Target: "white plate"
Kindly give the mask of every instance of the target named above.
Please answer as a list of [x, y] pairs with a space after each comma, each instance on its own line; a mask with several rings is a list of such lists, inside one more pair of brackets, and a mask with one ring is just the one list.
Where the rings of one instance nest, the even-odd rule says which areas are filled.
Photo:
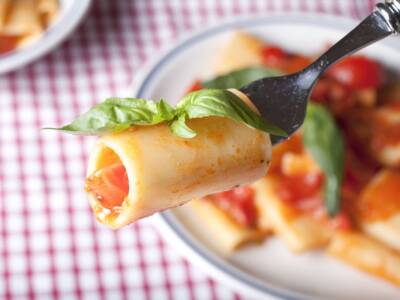
[[[385, 282], [365, 274], [326, 255], [322, 252], [316, 251], [298, 255], [291, 254], [283, 244], [276, 238], [267, 239], [263, 245], [249, 247], [229, 257], [224, 257], [217, 252], [209, 240], [200, 220], [193, 218], [187, 208], [181, 208], [154, 216], [166, 240], [174, 245], [190, 260], [201, 267], [210, 275], [219, 281], [229, 285], [246, 296], [258, 299], [273, 299], [277, 297], [288, 299], [400, 299], [400, 290]], [[194, 79], [212, 75], [213, 65], [217, 58], [218, 50], [227, 41], [230, 32], [240, 29], [258, 35], [266, 40], [279, 45], [291, 51], [307, 54], [317, 53], [328, 43], [336, 41], [355, 25], [354, 21], [337, 17], [314, 15], [288, 15], [280, 16], [274, 15], [261, 18], [251, 18], [240, 20], [217, 26], [191, 36], [174, 46], [149, 64], [142, 77], [135, 86], [137, 96], [156, 100], [162, 97], [173, 102], [177, 101]], [[372, 46], [365, 50], [366, 54], [379, 59], [395, 68], [400, 69], [399, 44], [392, 39]]]
[[84, 16], [90, 6], [91, 0], [60, 0], [61, 8], [58, 16], [54, 23], [44, 32], [42, 37], [30, 44], [0, 56], [0, 74], [2, 74], [16, 69], [28, 64], [44, 55], [61, 43], [73, 30], [79, 23]]

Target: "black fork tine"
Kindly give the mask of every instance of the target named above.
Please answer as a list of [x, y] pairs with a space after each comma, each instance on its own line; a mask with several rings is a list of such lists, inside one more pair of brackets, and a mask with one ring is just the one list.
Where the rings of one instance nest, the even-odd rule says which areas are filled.
[[[290, 135], [294, 133], [303, 123], [305, 116], [308, 96], [310, 87], [301, 87], [298, 82], [299, 73], [287, 76], [271, 78], [265, 78], [254, 82], [240, 89], [245, 94], [250, 98], [261, 114], [263, 118], [276, 125], [285, 131]], [[285, 139], [284, 137], [279, 137], [275, 136], [272, 139], [273, 145]]]

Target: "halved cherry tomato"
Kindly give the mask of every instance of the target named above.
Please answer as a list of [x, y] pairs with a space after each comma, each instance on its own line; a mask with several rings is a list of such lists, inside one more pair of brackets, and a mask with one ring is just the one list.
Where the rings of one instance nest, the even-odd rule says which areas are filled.
[[110, 209], [114, 208], [116, 206], [121, 206], [123, 201], [128, 194], [129, 186], [127, 174], [125, 168], [121, 163], [117, 163], [106, 167], [98, 171], [86, 180], [86, 190], [91, 193], [93, 193], [102, 205], [104, 207]]
[[275, 47], [265, 47], [262, 51], [263, 62], [266, 66], [274, 68], [281, 68], [285, 65], [287, 55], [286, 54], [281, 48]]
[[0, 35], [0, 54], [2, 54], [10, 51], [16, 48], [18, 40], [18, 38], [14, 36], [8, 36]]
[[251, 227], [255, 226], [257, 218], [257, 213], [254, 201], [254, 193], [251, 187], [245, 186], [246, 187], [241, 187], [228, 191], [215, 194], [210, 196], [209, 199], [230, 215], [232, 218], [240, 224], [246, 227]]
[[383, 82], [384, 77], [384, 73], [382, 67], [376, 62], [363, 56], [352, 56], [347, 58], [335, 65], [327, 71], [327, 75], [335, 79], [353, 89], [361, 89], [376, 88], [380, 87]]
[[194, 91], [201, 90], [203, 87], [201, 83], [201, 81], [197, 80], [188, 88], [188, 89], [186, 93], [189, 93]]

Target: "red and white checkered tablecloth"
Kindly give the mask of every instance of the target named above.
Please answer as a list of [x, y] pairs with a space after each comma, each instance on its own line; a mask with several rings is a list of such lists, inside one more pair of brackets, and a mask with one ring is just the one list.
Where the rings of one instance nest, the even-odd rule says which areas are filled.
[[98, 224], [94, 219], [83, 191], [83, 181], [88, 153], [94, 139], [40, 131], [41, 127], [63, 124], [96, 102], [124, 90], [140, 70], [140, 66], [162, 46], [171, 43], [183, 33], [225, 18], [245, 14], [261, 14], [273, 11], [293, 11], [326, 12], [360, 18], [368, 14], [376, 1], [360, 0], [226, 0], [194, 1], [96, 0], [86, 19], [68, 40], [50, 54], [28, 67], [0, 77], [0, 299], [240, 299], [245, 298], [211, 279], [176, 253], [162, 238], [147, 219], [120, 230], [112, 231]]

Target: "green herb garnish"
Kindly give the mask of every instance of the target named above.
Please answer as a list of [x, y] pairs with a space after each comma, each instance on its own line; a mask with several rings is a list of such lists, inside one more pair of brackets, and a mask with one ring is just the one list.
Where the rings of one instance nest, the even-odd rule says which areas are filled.
[[344, 173], [344, 143], [340, 131], [336, 125], [335, 120], [327, 109], [320, 105], [309, 103], [306, 118], [303, 128], [303, 141], [304, 145], [321, 168], [325, 175], [325, 184], [324, 188], [325, 202], [325, 206], [330, 216], [334, 216], [340, 211], [340, 205], [341, 189]]
[[87, 135], [99, 135], [112, 132], [117, 132], [125, 130], [131, 126], [136, 125], [154, 125], [163, 122], [168, 122], [169, 126], [175, 135], [185, 138], [192, 138], [197, 134], [185, 124], [187, 119], [201, 118], [211, 116], [226, 117], [245, 124], [250, 127], [279, 136], [288, 136], [284, 131], [272, 124], [262, 119], [258, 114], [253, 111], [236, 95], [226, 90], [214, 89], [204, 89], [187, 94], [177, 105], [176, 109], [163, 100], [156, 102], [135, 98], [110, 98], [92, 108], [69, 124], [55, 129], [71, 133]]

